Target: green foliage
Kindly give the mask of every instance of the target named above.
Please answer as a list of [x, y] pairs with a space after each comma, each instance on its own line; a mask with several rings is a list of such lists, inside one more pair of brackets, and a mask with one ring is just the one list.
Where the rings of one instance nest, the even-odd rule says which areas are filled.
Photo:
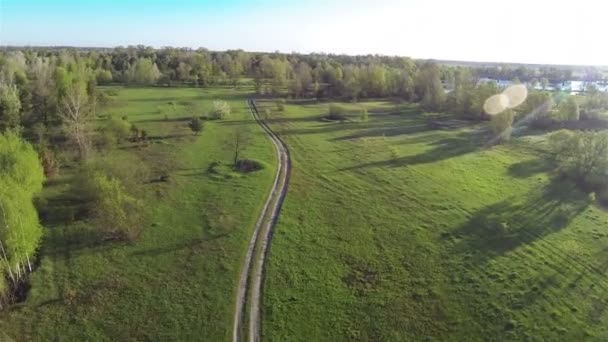
[[98, 84], [103, 85], [112, 82], [113, 77], [111, 71], [103, 69], [98, 69], [95, 75], [96, 80]]
[[369, 118], [368, 115], [368, 111], [365, 107], [361, 109], [360, 114], [360, 118], [359, 118], [361, 122], [367, 122]]
[[329, 111], [327, 117], [328, 119], [333, 120], [342, 120], [344, 117], [345, 109], [341, 106], [337, 104], [333, 103], [332, 102], [329, 106]]
[[561, 131], [553, 134], [549, 140], [557, 162], [562, 172], [577, 181], [592, 189], [602, 189], [608, 185], [608, 175], [605, 170], [608, 170], [608, 133], [602, 132], [581, 131], [573, 132]]
[[0, 134], [0, 177], [8, 179], [22, 189], [27, 193], [32, 194], [38, 193], [42, 188], [44, 177], [43, 171], [39, 161], [38, 155], [32, 146], [28, 143], [20, 139], [15, 133], [8, 132], [4, 134]]
[[16, 128], [20, 122], [20, 118], [21, 104], [17, 87], [13, 84], [9, 84], [0, 79], [0, 132], [7, 129]]
[[214, 100], [213, 102], [213, 106], [209, 114], [210, 119], [219, 120], [227, 118], [230, 114], [231, 112], [231, 108], [229, 104], [225, 101], [221, 100]]
[[558, 109], [558, 115], [557, 115], [560, 120], [566, 120], [570, 121], [575, 120], [579, 120], [580, 116], [579, 106], [575, 96], [568, 96], [566, 100], [561, 103]]
[[477, 86], [471, 97], [471, 103], [470, 112], [472, 117], [478, 119], [482, 119], [487, 118], [487, 114], [485, 112], [483, 108], [485, 101], [493, 95], [499, 93], [499, 88], [495, 82], [487, 82], [489, 83], [484, 83]]
[[106, 121], [103, 129], [111, 134], [115, 137], [117, 142], [119, 143], [128, 139], [130, 135], [131, 127], [132, 126], [127, 120], [111, 118]]
[[263, 112], [264, 114], [264, 120], [268, 120], [272, 118], [272, 112], [269, 108], [265, 108]]
[[433, 63], [425, 63], [420, 69], [416, 77], [416, 85], [415, 87], [417, 96], [422, 99], [421, 104], [425, 110], [434, 111], [438, 111], [442, 108], [445, 98], [445, 93], [440, 77], [440, 67]]
[[146, 58], [140, 58], [132, 65], [129, 68], [126, 72], [127, 81], [132, 84], [147, 85], [154, 85], [161, 75], [155, 62], [150, 59]]
[[[37, 154], [31, 145], [21, 140], [16, 134], [10, 132], [0, 135], [0, 266], [0, 278], [9, 277], [13, 282], [17, 282], [19, 277], [25, 274], [25, 265], [29, 266], [39, 245], [42, 233], [38, 218], [37, 212], [33, 205], [33, 198], [42, 188], [44, 176]], [[3, 291], [7, 291], [7, 286], [4, 282], [0, 282], [0, 307], [2, 303]]]
[[277, 111], [284, 111], [286, 102], [285, 99], [278, 99], [275, 103]]
[[91, 188], [94, 194], [93, 214], [96, 221], [100, 228], [113, 237], [121, 239], [133, 240], [138, 237], [144, 224], [142, 214], [142, 202], [129, 194], [123, 184], [118, 179], [109, 177], [100, 173], [93, 173], [91, 181]]
[[197, 135], [202, 131], [203, 127], [203, 123], [199, 117], [195, 116], [194, 115], [188, 125], [191, 130]]

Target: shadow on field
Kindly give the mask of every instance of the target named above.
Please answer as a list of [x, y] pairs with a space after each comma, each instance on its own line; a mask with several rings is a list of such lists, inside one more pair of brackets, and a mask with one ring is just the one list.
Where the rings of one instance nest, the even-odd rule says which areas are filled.
[[193, 116], [187, 116], [185, 117], [180, 117], [170, 118], [166, 119], [162, 117], [161, 118], [149, 119], [137, 120], [133, 122], [137, 123], [157, 123], [168, 122], [166, 123], [173, 122], [187, 122], [191, 120]]
[[429, 144], [432, 148], [424, 152], [419, 154], [368, 163], [362, 164], [341, 169], [338, 171], [344, 171], [377, 167], [400, 167], [404, 166], [431, 163], [456, 157], [473, 152], [479, 149], [484, 148], [484, 144], [487, 139], [487, 132], [477, 131], [475, 132], [463, 132], [433, 142]]
[[529, 193], [525, 202], [514, 202], [512, 198], [488, 206], [481, 209], [472, 216], [468, 222], [445, 237], [457, 237], [459, 241], [455, 248], [465, 254], [475, 252], [475, 262], [481, 263], [495, 256], [501, 255], [522, 245], [531, 243], [564, 228], [578, 215], [585, 210], [590, 203], [587, 195], [577, 189], [576, 185], [564, 180], [554, 179], [550, 184]]
[[392, 127], [382, 127], [364, 130], [359, 130], [354, 133], [332, 139], [334, 141], [339, 141], [373, 137], [385, 136], [390, 137], [407, 134], [411, 134], [420, 133], [430, 130], [427, 124], [419, 121], [418, 121], [413, 125], [399, 126], [404, 124], [404, 122], [400, 122], [399, 125], [395, 125]]
[[[307, 117], [285, 118], [280, 117], [276, 118], [264, 119], [265, 122], [271, 124], [277, 123], [279, 124], [284, 123], [286, 124], [300, 122], [312, 122], [319, 121], [323, 116], [305, 116]], [[240, 120], [220, 121], [220, 124], [227, 126], [244, 125], [242, 124], [258, 125], [257, 121], [252, 119], [246, 120]]]
[[508, 175], [519, 178], [527, 178], [536, 175], [536, 174], [548, 172], [554, 169], [554, 165], [550, 160], [538, 158], [524, 161], [514, 164], [510, 165], [508, 169]]

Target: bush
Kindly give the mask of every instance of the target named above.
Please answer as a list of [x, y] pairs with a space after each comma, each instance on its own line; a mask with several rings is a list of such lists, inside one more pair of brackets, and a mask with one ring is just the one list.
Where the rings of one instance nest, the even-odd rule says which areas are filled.
[[559, 166], [562, 173], [581, 184], [588, 190], [602, 189], [608, 185], [608, 174], [605, 173], [608, 168], [608, 133], [602, 132], [576, 132], [560, 131], [553, 134], [549, 139], [549, 143], [552, 150], [555, 154], [555, 159]]
[[368, 120], [368, 112], [367, 108], [362, 108], [360, 114], [360, 121], [363, 122], [367, 122]]
[[286, 102], [285, 99], [281, 99], [276, 101], [276, 106], [278, 111], [284, 111]]
[[247, 173], [257, 171], [263, 169], [263, 165], [260, 163], [254, 160], [242, 159], [244, 160], [238, 160], [234, 166], [236, 170], [240, 172]]
[[132, 126], [128, 121], [124, 120], [115, 119], [110, 117], [105, 123], [96, 138], [98, 146], [102, 149], [109, 150], [115, 147], [115, 145], [122, 142], [127, 140], [130, 136], [130, 132], [132, 128]]
[[203, 128], [203, 122], [198, 117], [194, 116], [191, 120], [188, 125], [189, 127], [194, 133], [196, 135], [200, 134]]
[[231, 108], [229, 104], [225, 101], [219, 100], [215, 100], [213, 103], [213, 107], [209, 114], [209, 117], [214, 120], [223, 119], [227, 118], [230, 114], [231, 112]]
[[94, 173], [91, 180], [91, 187], [95, 194], [93, 208], [93, 213], [95, 221], [100, 225], [101, 229], [108, 233], [110, 238], [133, 240], [139, 236], [142, 226], [142, 217], [143, 207], [141, 201], [128, 193], [125, 187], [118, 179], [109, 177], [101, 173]]
[[330, 104], [329, 107], [329, 112], [327, 116], [328, 119], [333, 120], [341, 120], [345, 117], [343, 116], [344, 110], [345, 109], [336, 104]]

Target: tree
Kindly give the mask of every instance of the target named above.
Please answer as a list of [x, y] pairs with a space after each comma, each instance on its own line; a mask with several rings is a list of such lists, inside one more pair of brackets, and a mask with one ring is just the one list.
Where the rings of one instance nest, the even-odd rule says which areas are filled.
[[608, 133], [602, 132], [581, 131], [577, 132], [560, 131], [555, 133], [550, 137], [549, 142], [561, 171], [575, 180], [584, 183], [586, 186], [598, 189], [608, 187], [608, 174], [605, 173], [608, 168]]
[[127, 79], [129, 83], [144, 85], [152, 85], [158, 80], [161, 75], [156, 64], [150, 59], [145, 58], [141, 58], [136, 61], [134, 65], [130, 66], [127, 71]]
[[574, 96], [568, 96], [566, 100], [561, 103], [558, 110], [558, 118], [561, 120], [579, 120], [580, 116], [579, 106], [577, 101]]
[[507, 109], [502, 112], [491, 116], [491, 127], [493, 131], [496, 135], [496, 142], [508, 141], [510, 138], [512, 130], [512, 126], [514, 119], [514, 113], [511, 109]]
[[415, 87], [417, 96], [422, 99], [421, 105], [424, 109], [432, 111], [439, 111], [443, 104], [445, 97], [445, 92], [440, 77], [440, 69], [435, 63], [425, 63], [418, 71], [416, 78], [416, 87]]
[[543, 90], [546, 90], [547, 86], [548, 86], [549, 82], [547, 78], [541, 78], [540, 83]]
[[115, 178], [111, 178], [101, 173], [94, 173], [92, 176], [92, 191], [95, 195], [93, 206], [93, 212], [94, 218], [102, 229], [106, 231], [111, 237], [122, 239], [133, 240], [139, 235], [142, 225], [142, 214], [143, 210], [141, 201], [129, 194], [120, 180]]
[[32, 85], [32, 111], [35, 117], [36, 121], [42, 121], [48, 125], [55, 116], [57, 109], [57, 97], [59, 93], [57, 87], [55, 80], [55, 71], [49, 59], [36, 58], [31, 67], [31, 74], [33, 78]]
[[203, 128], [203, 123], [200, 119], [199, 117], [195, 116], [194, 115], [188, 125], [189, 127], [194, 133], [195, 135], [199, 135]]
[[233, 131], [229, 141], [227, 143], [233, 152], [233, 166], [236, 167], [238, 163], [239, 158], [250, 142], [251, 137], [250, 136], [250, 132], [243, 126], [237, 126]]
[[489, 82], [478, 85], [473, 92], [471, 100], [471, 107], [469, 111], [472, 117], [478, 119], [486, 119], [487, 115], [485, 112], [483, 107], [486, 100], [499, 92], [496, 82]]
[[33, 204], [33, 198], [42, 188], [44, 176], [37, 154], [31, 145], [21, 140], [16, 134], [10, 132], [0, 135], [0, 289], [0, 309], [6, 301], [5, 297], [9, 287], [6, 280], [10, 280], [14, 285], [26, 274], [27, 270], [31, 271], [31, 261], [39, 245], [42, 235], [42, 231], [38, 218], [37, 212]]
[[17, 87], [13, 84], [0, 79], [0, 132], [9, 129], [18, 127], [20, 122], [20, 118], [21, 104]]
[[353, 101], [356, 102], [358, 99], [362, 90], [360, 82], [360, 69], [354, 66], [350, 65], [344, 68], [344, 76], [343, 87], [344, 95]]
[[91, 129], [91, 124], [90, 120], [93, 115], [89, 94], [87, 87], [87, 71], [80, 66], [67, 76], [69, 79], [66, 86], [65, 93], [61, 98], [61, 115], [63, 126], [73, 143], [77, 146], [79, 159], [85, 160], [90, 149]]
[[295, 69], [294, 78], [292, 85], [292, 91], [296, 97], [300, 97], [305, 95], [310, 89], [312, 84], [312, 70], [308, 64], [304, 62], [300, 62]]
[[209, 117], [212, 119], [224, 119], [229, 116], [231, 112], [231, 108], [229, 104], [225, 101], [221, 100], [214, 100], [212, 109], [211, 109]]
[[96, 71], [96, 80], [98, 84], [107, 84], [111, 82], [112, 80], [112, 75], [111, 71], [102, 69], [100, 69]]

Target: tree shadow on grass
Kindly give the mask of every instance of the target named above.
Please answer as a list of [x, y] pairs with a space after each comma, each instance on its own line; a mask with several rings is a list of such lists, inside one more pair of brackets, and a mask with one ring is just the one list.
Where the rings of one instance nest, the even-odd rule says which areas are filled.
[[482, 131], [470, 132], [460, 132], [459, 134], [441, 139], [429, 144], [433, 147], [426, 151], [419, 154], [362, 164], [341, 169], [338, 171], [343, 171], [360, 169], [378, 167], [400, 167], [410, 165], [426, 164], [440, 161], [464, 155], [475, 151], [484, 148], [488, 134]]
[[[554, 179], [551, 183], [539, 189], [534, 190], [527, 194], [525, 202], [518, 202], [511, 198], [502, 201], [485, 207], [474, 214], [470, 220], [450, 234], [446, 234], [444, 237], [455, 237], [460, 241], [456, 246], [456, 250], [466, 254], [472, 252], [475, 256], [475, 262], [480, 263], [495, 256], [501, 255], [518, 247], [539, 240], [548, 235], [564, 228], [578, 215], [584, 211], [590, 203], [587, 195], [577, 189], [576, 185], [568, 181]], [[554, 247], [546, 246], [544, 248], [551, 249]]]
[[552, 161], [548, 159], [538, 158], [524, 161], [510, 165], [508, 169], [508, 175], [519, 178], [527, 178], [533, 176], [537, 174], [544, 173], [550, 171], [554, 169], [554, 165]]

